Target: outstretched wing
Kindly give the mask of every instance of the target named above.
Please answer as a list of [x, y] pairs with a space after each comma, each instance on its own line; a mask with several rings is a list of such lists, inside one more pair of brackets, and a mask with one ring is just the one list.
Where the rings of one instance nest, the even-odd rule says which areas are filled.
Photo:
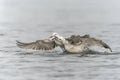
[[106, 43], [101, 40], [93, 38], [92, 38], [88, 35], [81, 36], [77, 35], [73, 35], [70, 37], [65, 39], [69, 41], [68, 42], [72, 44], [73, 45], [84, 45], [85, 47], [94, 46], [100, 46], [110, 50], [112, 53], [112, 50]]
[[55, 48], [56, 46], [55, 42], [50, 40], [37, 40], [37, 41], [29, 43], [24, 43], [19, 41], [15, 41], [18, 43], [16, 43], [18, 47], [26, 49], [40, 50], [50, 50]]
[[82, 42], [87, 44], [87, 46], [100, 46], [110, 50], [112, 53], [112, 50], [109, 45], [104, 42], [101, 40], [93, 38], [86, 38], [86, 41], [83, 37], [83, 40], [81, 40], [85, 42]]
[[112, 50], [109, 45], [104, 42], [101, 40], [93, 38], [81, 38], [81, 43], [84, 44], [86, 44], [84, 45], [88, 47], [91, 46], [100, 46], [106, 48], [104, 49], [109, 49], [112, 53]]

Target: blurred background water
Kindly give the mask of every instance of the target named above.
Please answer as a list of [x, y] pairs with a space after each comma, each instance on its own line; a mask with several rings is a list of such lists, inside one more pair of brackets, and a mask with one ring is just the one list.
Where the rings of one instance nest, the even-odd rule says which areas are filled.
[[29, 42], [34, 41], [38, 39], [42, 39], [47, 38], [54, 32], [58, 32], [60, 34], [64, 36], [68, 36], [72, 34], [81, 34], [79, 35], [89, 34], [94, 37], [101, 39], [105, 42], [110, 45], [113, 50], [114, 53], [120, 53], [120, 49], [119, 51], [120, 45], [120, 40], [119, 42], [120, 34], [119, 36], [120, 30], [120, 1], [118, 0], [0, 0], [0, 80], [104, 80], [108, 79], [111, 80], [120, 80], [120, 55], [90, 55], [83, 57], [79, 57], [79, 54], [74, 54], [64, 55], [60, 54], [63, 52], [59, 49], [56, 49], [50, 52], [41, 51], [37, 52], [19, 49], [15, 44], [15, 40], [19, 40], [25, 42]]

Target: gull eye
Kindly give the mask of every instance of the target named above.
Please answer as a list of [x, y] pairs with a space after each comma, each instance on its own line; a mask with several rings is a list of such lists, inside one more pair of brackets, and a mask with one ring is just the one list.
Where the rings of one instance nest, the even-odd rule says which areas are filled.
[[61, 40], [63, 39], [58, 39]]
[[56, 40], [57, 39], [59, 38], [55, 36]]

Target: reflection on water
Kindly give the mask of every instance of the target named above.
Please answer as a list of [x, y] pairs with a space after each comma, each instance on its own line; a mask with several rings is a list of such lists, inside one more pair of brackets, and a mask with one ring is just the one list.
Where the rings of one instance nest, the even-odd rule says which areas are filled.
[[[0, 0], [0, 56], [0, 80], [56, 80], [107, 80], [105, 79], [114, 80], [120, 80], [119, 73], [120, 75], [120, 53], [119, 55], [120, 49], [119, 51], [120, 45], [119, 47], [120, 42], [119, 40], [120, 34], [119, 36], [120, 28], [120, 19], [119, 0], [113, 1], [115, 0], [102, 0], [98, 1], [94, 0], [58, 0]], [[28, 42], [33, 41], [38, 39], [42, 39], [46, 38], [50, 36], [52, 32], [57, 32], [64, 36], [68, 36], [72, 34], [78, 34], [82, 35], [85, 34], [89, 34], [94, 37], [101, 39], [105, 42], [109, 44], [113, 50], [113, 54], [90, 54], [81, 57], [80, 54], [63, 54], [61, 50], [58, 48], [50, 52], [42, 51], [35, 51], [23, 50], [18, 48], [15, 43], [16, 43], [15, 40], [19, 40], [21, 41]]]

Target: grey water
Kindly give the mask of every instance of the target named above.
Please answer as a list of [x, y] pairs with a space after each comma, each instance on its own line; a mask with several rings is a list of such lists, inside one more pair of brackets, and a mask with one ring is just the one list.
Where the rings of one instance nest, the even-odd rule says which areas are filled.
[[[120, 39], [120, 4], [119, 6], [120, 1], [118, 0], [0, 0], [0, 80], [107, 80], [105, 79], [112, 80], [120, 80]], [[55, 50], [49, 51], [34, 51], [21, 49], [16, 46], [16, 40], [19, 40], [24, 42], [28, 42], [35, 41], [35, 40], [48, 38], [53, 32], [57, 32], [62, 35], [66, 37], [71, 35], [74, 34], [78, 35], [90, 34], [91, 36], [102, 40], [111, 46], [112, 50], [113, 50], [112, 55], [103, 55], [91, 54], [81, 57], [80, 58], [80, 54], [62, 54], [62, 53], [61, 49], [57, 48]]]

